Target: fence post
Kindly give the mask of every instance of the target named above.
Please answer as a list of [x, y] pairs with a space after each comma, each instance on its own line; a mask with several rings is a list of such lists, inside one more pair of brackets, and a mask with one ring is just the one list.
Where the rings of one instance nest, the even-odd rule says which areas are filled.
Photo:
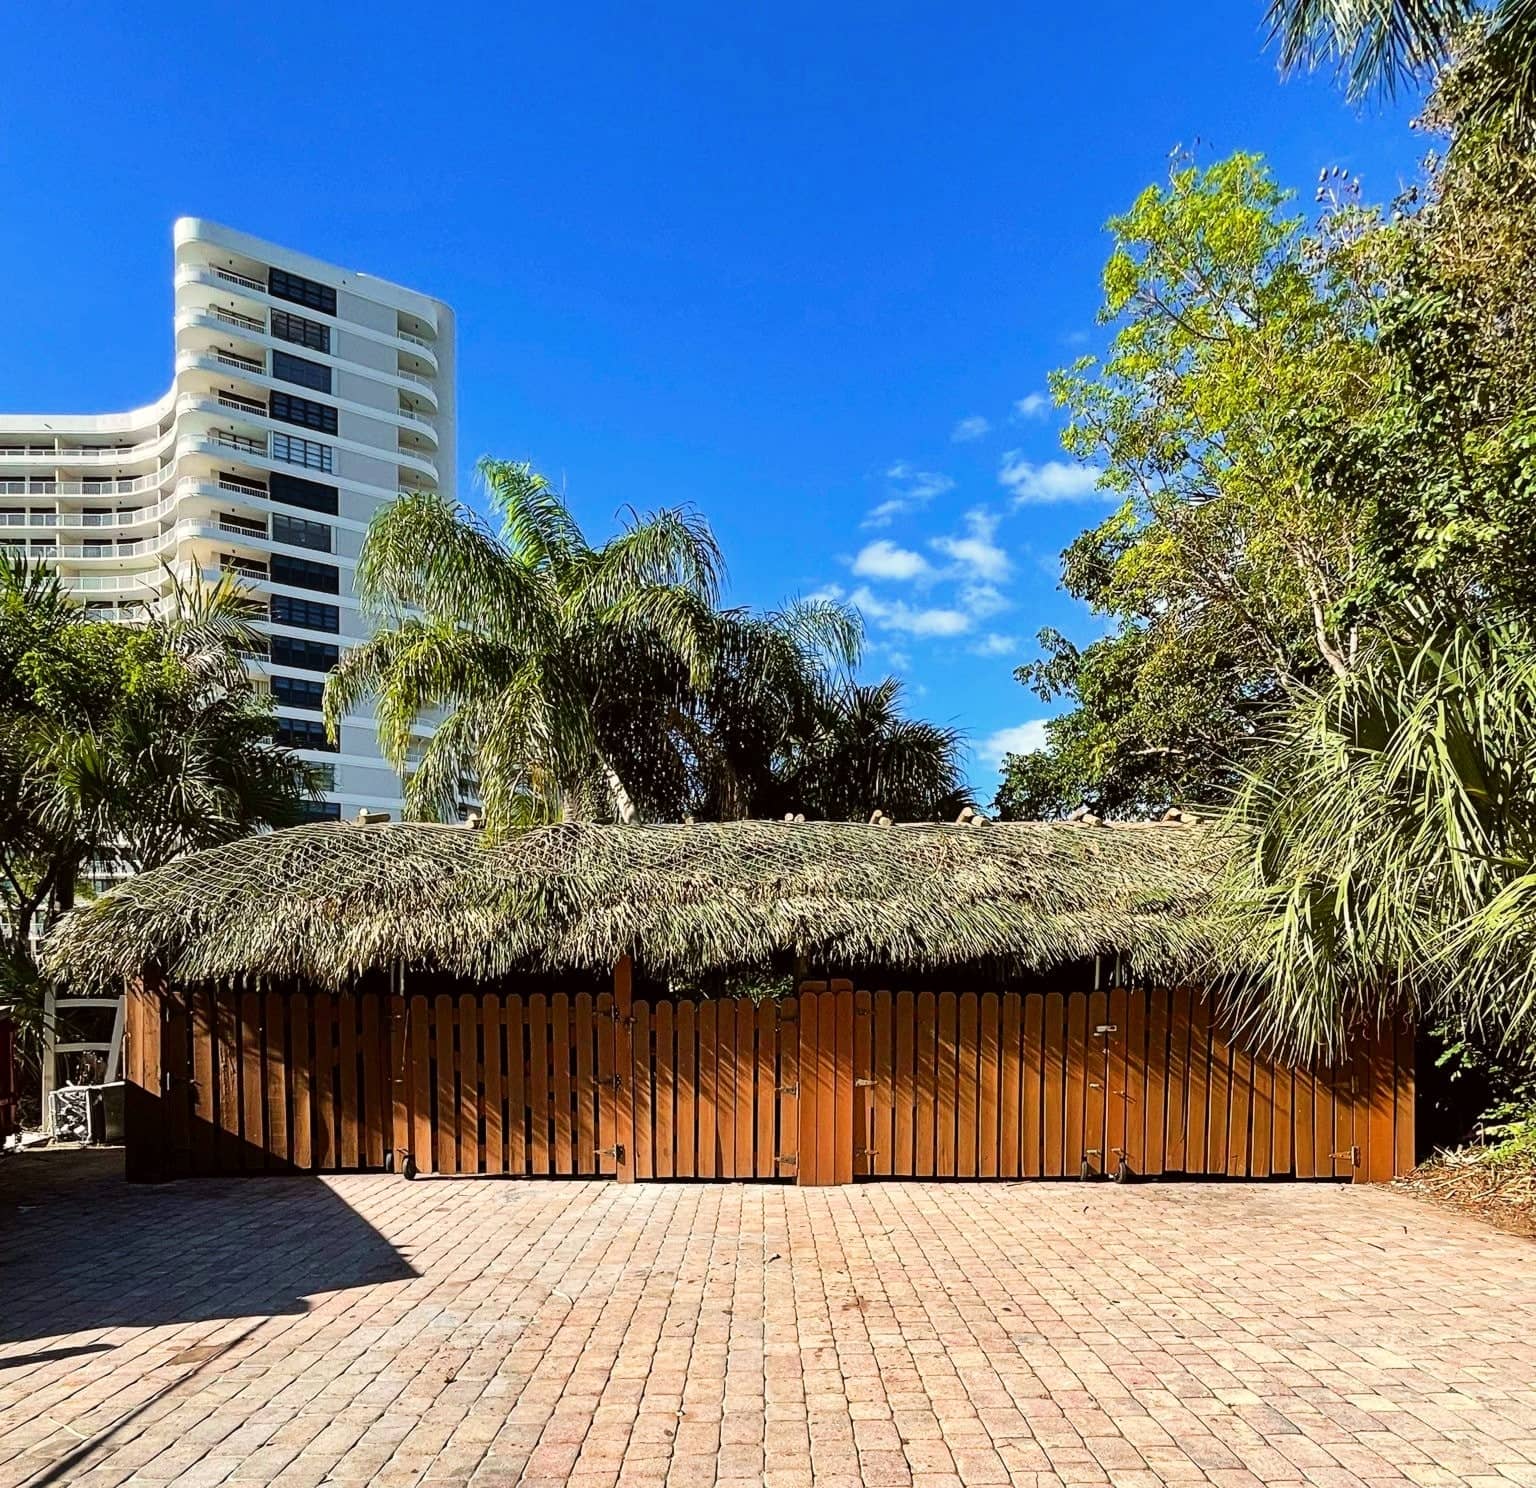
[[124, 1115], [125, 1175], [129, 1181], [157, 1181], [165, 1177], [166, 1113], [163, 1085], [162, 1040], [164, 978], [154, 968], [147, 968], [137, 977], [129, 979], [125, 986], [124, 1067]]
[[618, 1183], [634, 1182], [634, 1073], [632, 995], [633, 969], [631, 957], [624, 955], [614, 967], [614, 1084], [612, 1096], [616, 1103], [617, 1120], [616, 1127], [615, 1173]]

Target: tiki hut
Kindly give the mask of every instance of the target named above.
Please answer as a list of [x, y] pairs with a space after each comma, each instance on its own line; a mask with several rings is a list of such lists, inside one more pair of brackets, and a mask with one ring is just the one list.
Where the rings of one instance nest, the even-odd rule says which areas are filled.
[[[1338, 1134], [1370, 1114], [1350, 1075], [1307, 1073], [1305, 1123], [1294, 1098], [1298, 1071], [1240, 1045], [1187, 975], [1199, 961], [1203, 917], [1226, 851], [1214, 829], [1186, 820], [1134, 825], [1091, 822], [935, 824], [763, 822], [638, 826], [568, 823], [503, 833], [432, 824], [320, 824], [227, 844], [131, 879], [65, 919], [46, 947], [49, 968], [74, 984], [128, 986], [130, 1149], [141, 1174], [397, 1167], [404, 1171], [848, 1181], [861, 1176], [1043, 1176], [1185, 1172], [1356, 1177], [1364, 1145], [1351, 1140], [1342, 1172]], [[1391, 1038], [1370, 1050], [1387, 1125], [1374, 1133], [1376, 1176], [1390, 1176], [1411, 1140], [1402, 1047]]]

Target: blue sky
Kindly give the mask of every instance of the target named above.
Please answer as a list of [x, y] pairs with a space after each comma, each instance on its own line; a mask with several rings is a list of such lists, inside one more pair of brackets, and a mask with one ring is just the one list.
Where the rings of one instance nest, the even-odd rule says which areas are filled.
[[1046, 623], [1086, 640], [1096, 622], [1057, 589], [1056, 553], [1104, 510], [1056, 449], [1056, 419], [1042, 398], [1047, 370], [1094, 346], [1104, 220], [1164, 171], [1172, 147], [1261, 151], [1305, 200], [1322, 167], [1342, 164], [1378, 199], [1413, 174], [1422, 143], [1406, 127], [1408, 109], [1351, 110], [1323, 78], [1281, 81], [1263, 47], [1261, 0], [1074, 6], [781, 3], [777, 5], [92, 5], [9, 6], [0, 33], [13, 65], [0, 98], [0, 164], [7, 197], [0, 265], [10, 289], [0, 410], [96, 411], [147, 403], [170, 382], [170, 224], [197, 214], [435, 293], [459, 312], [461, 494], [478, 454], [530, 459], [563, 486], [590, 532], [606, 534], [621, 508], [692, 502], [708, 515], [727, 552], [733, 601], [763, 605], [832, 587], [859, 600], [870, 625], [869, 671], [901, 674], [916, 709], [964, 729], [977, 745], [976, 785], [990, 798], [995, 749], [1046, 711], [1011, 676]]

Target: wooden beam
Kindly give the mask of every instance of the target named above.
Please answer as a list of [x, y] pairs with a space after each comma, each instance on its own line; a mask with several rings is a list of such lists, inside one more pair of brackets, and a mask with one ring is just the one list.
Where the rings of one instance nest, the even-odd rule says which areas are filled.
[[632, 1183], [634, 1179], [634, 1081], [635, 1077], [633, 1053], [633, 968], [631, 958], [626, 954], [614, 967], [614, 1030], [615, 1052], [614, 1065], [616, 1080], [612, 1096], [617, 1106], [616, 1141], [616, 1176], [619, 1183]]

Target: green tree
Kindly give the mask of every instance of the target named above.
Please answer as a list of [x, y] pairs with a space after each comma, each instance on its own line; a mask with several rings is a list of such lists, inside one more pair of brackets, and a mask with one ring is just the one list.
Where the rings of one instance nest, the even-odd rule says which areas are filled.
[[1067, 809], [1083, 800], [1116, 814], [1139, 814], [1228, 786], [1255, 719], [1286, 685], [1348, 671], [1359, 636], [1359, 528], [1369, 513], [1316, 478], [1320, 451], [1332, 448], [1340, 427], [1366, 415], [1385, 396], [1384, 376], [1372, 353], [1371, 303], [1351, 260], [1308, 232], [1258, 158], [1239, 155], [1203, 168], [1177, 157], [1166, 186], [1150, 186], [1126, 213], [1114, 219], [1101, 320], [1117, 328], [1107, 357], [1084, 359], [1051, 380], [1056, 399], [1069, 413], [1064, 446], [1101, 470], [1100, 485], [1120, 500], [1110, 517], [1078, 538], [1063, 555], [1063, 586], [1114, 625], [1107, 636], [1078, 651], [1052, 632], [1041, 635], [1045, 656], [1017, 674], [1043, 698], [1072, 700], [1073, 713], [1050, 724], [1044, 757], [1010, 757], [997, 807], [1006, 814]]
[[1272, 39], [1278, 43], [1282, 68], [1330, 66], [1342, 80], [1350, 97], [1358, 101], [1377, 91], [1391, 95], [1400, 84], [1445, 66], [1463, 50], [1478, 52], [1476, 72], [1463, 78], [1472, 90], [1470, 118], [1481, 128], [1498, 128], [1528, 142], [1536, 125], [1536, 4], [1531, 0], [1498, 0], [1490, 5], [1471, 0], [1272, 0], [1267, 13]]
[[862, 820], [877, 808], [897, 820], [952, 820], [970, 800], [962, 767], [963, 740], [957, 731], [903, 715], [900, 680], [888, 678], [870, 686], [848, 681], [828, 691], [810, 730], [788, 750], [781, 767], [779, 793], [785, 808], [820, 820]]
[[[593, 547], [549, 484], [525, 464], [486, 460], [479, 467], [500, 531], [435, 495], [404, 497], [374, 520], [357, 570], [360, 593], [384, 624], [371, 641], [346, 656], [326, 689], [326, 715], [333, 726], [346, 711], [376, 697], [384, 754], [405, 775], [408, 810], [423, 817], [449, 814], [472, 783], [494, 824], [576, 817], [675, 819], [685, 814], [742, 815], [760, 808], [786, 743], [813, 725], [825, 691], [858, 654], [858, 628], [839, 606], [803, 603], [766, 616], [717, 608], [723, 562], [708, 526], [692, 512], [669, 510], [631, 519], [616, 537]], [[436, 712], [437, 730], [424, 742], [420, 726]]]
[[116, 864], [136, 873], [191, 850], [298, 820], [315, 787], [308, 766], [274, 742], [271, 703], [247, 675], [246, 660], [263, 642], [250, 623], [249, 602], [233, 584], [173, 583], [166, 607], [128, 625], [95, 621], [69, 597], [51, 571], [0, 553], [0, 900], [5, 908], [0, 961], [11, 995], [34, 1007], [39, 989], [31, 962], [31, 939], [42, 914], [72, 904], [78, 881], [92, 864]]

